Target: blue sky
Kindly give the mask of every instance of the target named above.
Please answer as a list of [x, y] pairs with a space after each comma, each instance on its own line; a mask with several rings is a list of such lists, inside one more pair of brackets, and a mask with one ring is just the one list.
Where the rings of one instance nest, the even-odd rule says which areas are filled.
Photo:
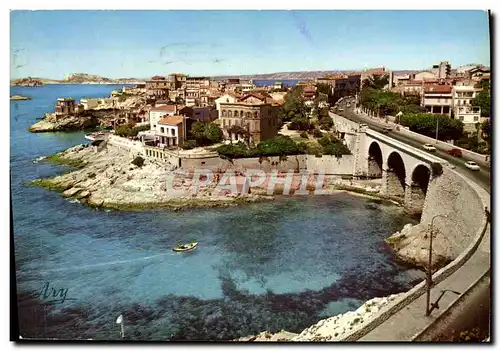
[[393, 69], [425, 69], [446, 59], [454, 67], [471, 62], [490, 65], [489, 30], [487, 13], [483, 11], [241, 11], [123, 11], [11, 11], [11, 78], [33, 76], [59, 79], [70, 73], [82, 72], [110, 77], [145, 77], [172, 72], [184, 72], [191, 75], [224, 75], [266, 73], [290, 71], [359, 69], [383, 66]]

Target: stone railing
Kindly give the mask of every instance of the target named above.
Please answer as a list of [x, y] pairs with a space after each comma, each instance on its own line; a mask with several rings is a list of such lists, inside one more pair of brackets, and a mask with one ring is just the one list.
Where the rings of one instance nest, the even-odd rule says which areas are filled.
[[[360, 329], [355, 332], [343, 341], [355, 341], [364, 336], [391, 317], [390, 316], [398, 312], [424, 294], [426, 290], [426, 283], [424, 280], [389, 305], [381, 309], [379, 314]], [[433, 285], [437, 285], [459, 270], [476, 252], [484, 237], [488, 226], [488, 221], [485, 214], [476, 230], [474, 237], [466, 249], [454, 260], [446, 266], [434, 273], [432, 277]], [[489, 206], [489, 197], [487, 193], [476, 184], [467, 178], [454, 171], [450, 170], [455, 176], [464, 180], [469, 187], [477, 194], [475, 207], [476, 205], [483, 209]], [[467, 220], [468, 213], [460, 214]], [[471, 197], [470, 201], [475, 201]], [[431, 320], [429, 324], [433, 323]]]
[[127, 150], [133, 153], [136, 153], [144, 155], [145, 151], [144, 147], [140, 141], [131, 140], [126, 138], [115, 135], [109, 135], [108, 142], [108, 144], [117, 147], [121, 149]]

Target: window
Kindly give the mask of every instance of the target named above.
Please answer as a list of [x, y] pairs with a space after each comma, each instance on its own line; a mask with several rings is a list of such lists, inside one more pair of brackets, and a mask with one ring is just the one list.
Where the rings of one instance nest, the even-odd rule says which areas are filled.
[[464, 120], [464, 116], [459, 116], [459, 120], [462, 121]]
[[164, 133], [164, 127], [159, 128], [161, 129], [161, 133]]
[[478, 121], [478, 116], [474, 116], [474, 120], [475, 122]]
[[173, 127], [171, 130], [171, 132], [172, 136], [176, 136], [176, 131]]
[[250, 112], [246, 112], [246, 117], [249, 118], [251, 117], [251, 113]]
[[153, 125], [153, 128], [156, 128], [156, 125]]
[[230, 109], [228, 112], [228, 117], [232, 117], [232, 112]]
[[226, 117], [227, 115], [227, 114], [226, 110], [222, 110], [222, 117]]
[[234, 117], [239, 117], [239, 115], [238, 111], [234, 111]]
[[255, 111], [254, 114], [254, 118], [258, 118], [259, 116], [257, 111]]

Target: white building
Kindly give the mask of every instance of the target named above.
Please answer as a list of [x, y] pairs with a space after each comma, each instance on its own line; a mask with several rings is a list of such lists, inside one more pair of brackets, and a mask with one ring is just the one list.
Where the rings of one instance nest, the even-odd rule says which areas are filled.
[[454, 118], [460, 120], [464, 123], [464, 129], [469, 130], [475, 130], [475, 124], [481, 121], [480, 114], [481, 112], [480, 107], [473, 106], [473, 101], [477, 93], [477, 89], [472, 86], [453, 86], [453, 104]]
[[149, 112], [149, 116], [150, 128], [152, 131], [156, 131], [159, 120], [165, 116], [172, 116], [176, 115], [178, 110], [177, 105], [167, 105], [165, 106], [155, 107], [150, 110]]
[[186, 125], [184, 116], [166, 116], [158, 121], [155, 132], [155, 136], [159, 143], [158, 147], [175, 147], [181, 145], [184, 139], [185, 134], [185, 125]]

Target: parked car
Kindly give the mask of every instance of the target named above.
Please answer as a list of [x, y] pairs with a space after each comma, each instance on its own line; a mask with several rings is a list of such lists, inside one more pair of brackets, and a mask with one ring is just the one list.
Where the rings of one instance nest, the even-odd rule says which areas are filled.
[[434, 146], [430, 144], [424, 144], [423, 147], [424, 150], [431, 152], [435, 152], [436, 150]]
[[480, 167], [473, 161], [467, 161], [466, 163], [465, 161], [465, 166], [469, 169], [475, 171], [479, 171], [480, 169]]
[[449, 150], [448, 149], [448, 154], [456, 157], [462, 157], [462, 151], [460, 149], [454, 148]]

